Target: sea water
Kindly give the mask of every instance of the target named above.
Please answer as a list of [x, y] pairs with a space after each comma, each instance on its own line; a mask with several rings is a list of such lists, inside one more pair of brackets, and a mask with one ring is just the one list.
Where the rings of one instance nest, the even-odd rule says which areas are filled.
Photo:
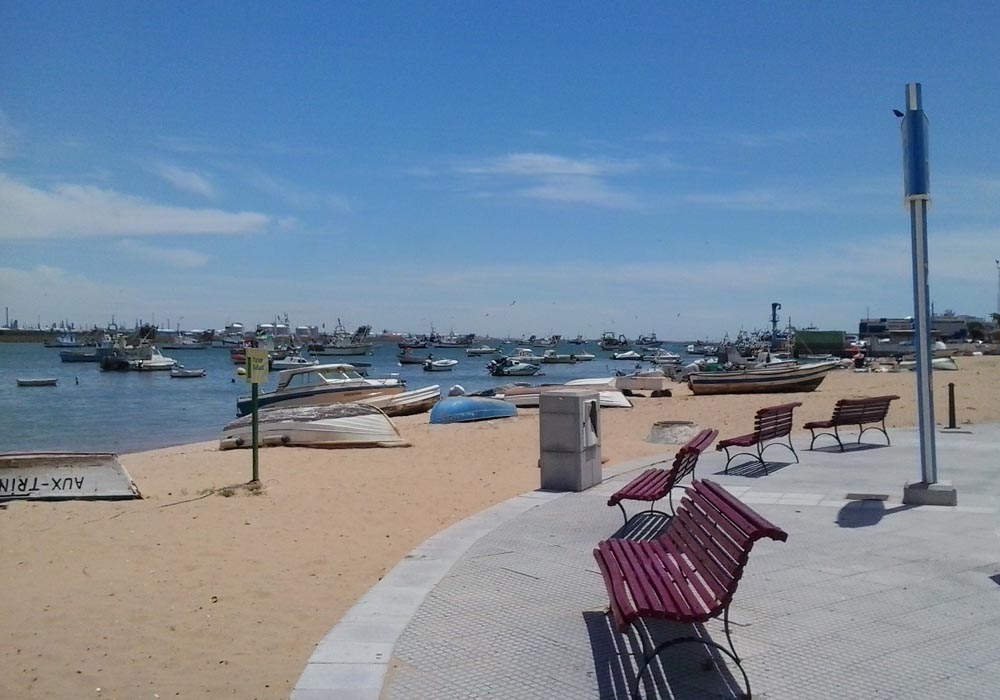
[[[188, 368], [206, 368], [205, 378], [171, 378], [168, 372], [102, 372], [97, 363], [62, 363], [57, 350], [40, 344], [0, 343], [0, 452], [29, 451], [91, 451], [124, 453], [217, 439], [223, 426], [235, 417], [237, 397], [250, 394], [250, 386], [238, 375], [226, 349], [172, 350], [163, 352]], [[574, 379], [612, 376], [616, 371], [632, 371], [636, 363], [613, 360], [595, 344], [559, 346], [560, 355], [586, 351], [598, 357], [583, 363], [542, 365], [542, 374], [531, 377], [492, 377], [485, 368], [492, 356], [468, 357], [463, 348], [432, 348], [411, 351], [420, 358], [432, 353], [435, 359], [451, 358], [460, 361], [450, 372], [426, 372], [421, 365], [398, 365], [396, 344], [378, 344], [369, 356], [319, 359], [324, 363], [347, 362], [369, 363], [368, 377], [397, 377], [406, 381], [407, 390], [438, 384], [446, 396], [451, 386], [460, 385], [469, 393], [516, 382], [535, 384], [562, 383]], [[17, 378], [58, 378], [56, 387], [18, 387]], [[261, 393], [274, 388], [277, 372], [271, 372], [269, 382], [260, 386]], [[664, 344], [663, 348], [685, 356], [683, 346]]]

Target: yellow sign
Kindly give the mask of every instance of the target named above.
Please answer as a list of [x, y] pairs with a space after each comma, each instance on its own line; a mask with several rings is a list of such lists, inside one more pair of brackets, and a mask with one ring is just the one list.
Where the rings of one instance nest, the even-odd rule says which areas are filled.
[[268, 382], [269, 358], [268, 350], [257, 348], [248, 348], [246, 351], [246, 382], [253, 384], [259, 384]]

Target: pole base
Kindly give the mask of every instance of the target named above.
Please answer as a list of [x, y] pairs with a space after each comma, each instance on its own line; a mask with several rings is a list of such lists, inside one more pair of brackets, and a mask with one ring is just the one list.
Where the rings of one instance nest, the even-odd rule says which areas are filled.
[[906, 483], [904, 487], [903, 503], [909, 505], [920, 505], [953, 506], [957, 505], [957, 492], [951, 482], [940, 481], [933, 483], [922, 482]]

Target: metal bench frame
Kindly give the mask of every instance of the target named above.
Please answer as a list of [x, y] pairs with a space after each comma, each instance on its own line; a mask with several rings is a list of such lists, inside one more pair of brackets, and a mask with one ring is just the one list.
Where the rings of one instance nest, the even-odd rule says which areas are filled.
[[609, 597], [609, 614], [613, 617], [617, 631], [623, 634], [639, 618], [663, 619], [681, 623], [702, 623], [721, 614], [729, 649], [707, 638], [687, 636], [662, 642], [649, 653], [644, 644], [643, 658], [631, 689], [631, 698], [637, 700], [642, 678], [653, 659], [667, 649], [680, 644], [695, 643], [719, 650], [736, 664], [743, 678], [748, 700], [752, 697], [749, 679], [733, 644], [729, 621], [729, 608], [754, 542], [765, 537], [784, 542], [788, 535], [712, 481], [693, 480], [666, 532], [655, 540], [640, 541], [613, 539], [602, 541], [594, 551]]
[[[858, 426], [860, 430], [856, 444], [861, 444], [861, 438], [867, 430], [876, 430], [882, 433], [886, 439], [888, 445], [892, 445], [885, 424], [885, 420], [892, 401], [900, 398], [895, 395], [888, 395], [856, 399], [839, 399], [835, 405], [831, 420], [808, 422], [802, 427], [810, 430], [812, 437], [809, 448], [812, 451], [816, 439], [824, 435], [833, 437], [837, 442], [841, 452], [846, 451], [838, 431], [838, 426]], [[865, 423], [880, 423], [881, 425], [870, 425], [863, 427]], [[816, 429], [824, 430], [817, 434]], [[834, 432], [828, 432], [829, 427]]]

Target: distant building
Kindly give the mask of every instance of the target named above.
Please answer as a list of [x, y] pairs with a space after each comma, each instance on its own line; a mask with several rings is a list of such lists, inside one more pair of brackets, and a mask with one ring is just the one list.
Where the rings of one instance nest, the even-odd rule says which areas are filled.
[[[912, 342], [914, 330], [912, 317], [892, 318], [864, 318], [859, 321], [859, 337], [864, 340], [875, 341], [882, 339], [893, 343]], [[979, 324], [987, 333], [993, 329], [995, 323], [984, 318], [955, 313], [949, 310], [941, 314], [932, 315], [931, 334], [933, 339], [945, 341], [960, 341], [969, 337], [969, 324]]]

